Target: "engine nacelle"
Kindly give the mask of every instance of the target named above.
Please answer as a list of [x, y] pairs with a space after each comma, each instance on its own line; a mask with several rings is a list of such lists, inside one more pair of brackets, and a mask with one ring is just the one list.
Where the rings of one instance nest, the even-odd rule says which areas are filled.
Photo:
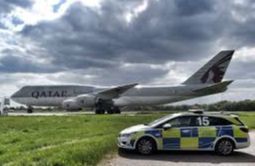
[[96, 102], [96, 98], [97, 100], [96, 96], [89, 94], [83, 94], [85, 95], [80, 95], [76, 97], [77, 103], [82, 106], [85, 107], [91, 107], [95, 106]]
[[82, 108], [79, 104], [76, 99], [68, 99], [64, 101], [63, 100], [62, 106], [65, 110], [72, 111], [81, 110]]

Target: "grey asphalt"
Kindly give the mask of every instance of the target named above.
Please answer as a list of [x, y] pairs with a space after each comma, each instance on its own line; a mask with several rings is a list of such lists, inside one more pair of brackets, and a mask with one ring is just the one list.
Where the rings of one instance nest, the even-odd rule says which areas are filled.
[[193, 151], [177, 152], [160, 152], [150, 156], [144, 156], [137, 154], [133, 152], [120, 151], [116, 154], [107, 157], [99, 163], [99, 165], [110, 166], [176, 166], [178, 163], [178, 166], [209, 166], [213, 165], [228, 166], [255, 166], [255, 131], [250, 131], [251, 144], [249, 148], [237, 150], [230, 156], [225, 156], [227, 157], [217, 155], [212, 152], [197, 152]]
[[[8, 112], [8, 115], [4, 115], [7, 116], [64, 116], [81, 115], [94, 115], [95, 113], [91, 111], [72, 112], [63, 112], [65, 111], [59, 112], [47, 112], [49, 111], [41, 112], [37, 112], [29, 113], [22, 111], [19, 112], [17, 111], [13, 112]], [[123, 116], [121, 115], [135, 116], [136, 114], [136, 112], [123, 112], [120, 114], [114, 114], [111, 116], [115, 115], [113, 116]]]
[[31, 113], [21, 112], [8, 112], [8, 116], [63, 116], [78, 115], [89, 114], [93, 114], [93, 112], [35, 112]]

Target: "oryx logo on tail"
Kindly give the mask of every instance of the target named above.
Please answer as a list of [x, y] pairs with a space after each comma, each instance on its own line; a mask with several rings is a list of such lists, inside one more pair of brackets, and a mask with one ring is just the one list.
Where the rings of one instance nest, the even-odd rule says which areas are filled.
[[233, 50], [225, 50], [227, 51], [222, 51], [219, 53], [212, 59], [195, 73], [189, 78], [183, 83], [185, 84], [211, 84], [221, 82], [223, 78], [227, 68], [230, 62], [234, 52]]
[[217, 63], [207, 70], [207, 71], [203, 76], [201, 79], [201, 82], [204, 83], [212, 81], [214, 83], [220, 82], [222, 80], [229, 62], [231, 59], [232, 55], [229, 55], [225, 57]]

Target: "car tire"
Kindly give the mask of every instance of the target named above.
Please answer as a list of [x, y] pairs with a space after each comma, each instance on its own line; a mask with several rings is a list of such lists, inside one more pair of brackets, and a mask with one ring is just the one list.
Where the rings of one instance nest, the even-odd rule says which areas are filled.
[[156, 150], [156, 145], [155, 141], [151, 138], [147, 137], [143, 138], [142, 138], [137, 142], [136, 149], [139, 153], [145, 155], [149, 155], [155, 152]]
[[220, 155], [225, 156], [229, 155], [233, 152], [234, 148], [234, 143], [231, 139], [225, 138], [220, 140], [219, 140], [216, 145], [215, 148], [215, 152]]

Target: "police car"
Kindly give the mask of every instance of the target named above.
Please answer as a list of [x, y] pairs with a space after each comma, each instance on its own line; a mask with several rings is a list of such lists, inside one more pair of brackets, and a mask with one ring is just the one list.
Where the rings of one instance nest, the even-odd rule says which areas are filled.
[[221, 113], [211, 113], [200, 111], [195, 112], [190, 112], [171, 114], [156, 120], [148, 124], [141, 124], [125, 129], [119, 133], [118, 144], [119, 148], [136, 150], [142, 154], [150, 154], [158, 150], [195, 150], [214, 151], [218, 154], [223, 155], [228, 155], [232, 153], [234, 149], [238, 149], [247, 147], [250, 145], [250, 141], [248, 131], [248, 127], [241, 121], [237, 115]]

